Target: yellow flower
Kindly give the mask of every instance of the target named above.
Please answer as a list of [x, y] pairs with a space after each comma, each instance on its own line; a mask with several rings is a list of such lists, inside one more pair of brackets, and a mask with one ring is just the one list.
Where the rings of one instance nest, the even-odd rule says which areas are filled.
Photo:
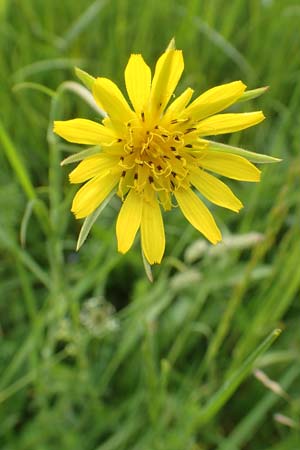
[[262, 112], [217, 114], [239, 100], [247, 88], [240, 80], [212, 88], [191, 102], [193, 90], [188, 88], [169, 104], [184, 68], [183, 56], [181, 50], [167, 49], [157, 61], [153, 79], [150, 69], [139, 54], [131, 55], [125, 71], [125, 81], [131, 107], [119, 89], [111, 80], [104, 78], [93, 79], [92, 91], [97, 104], [107, 113], [107, 117], [100, 123], [84, 119], [78, 119], [55, 122], [54, 131], [66, 140], [75, 143], [101, 146], [99, 152], [82, 160], [70, 174], [70, 183], [84, 183], [73, 199], [72, 210], [77, 218], [85, 218], [96, 210], [114, 188], [123, 202], [117, 219], [116, 230], [119, 251], [125, 254], [131, 247], [140, 228], [142, 250], [149, 263], [160, 263], [165, 249], [165, 236], [161, 208], [167, 211], [177, 204], [188, 221], [214, 245], [221, 240], [221, 233], [212, 215], [195, 191], [213, 203], [237, 212], [242, 208], [242, 204], [229, 187], [210, 172], [237, 180], [255, 182], [260, 180], [260, 171], [247, 159], [224, 148], [220, 152], [215, 143], [204, 138], [209, 136], [235, 132], [257, 124], [265, 118]]

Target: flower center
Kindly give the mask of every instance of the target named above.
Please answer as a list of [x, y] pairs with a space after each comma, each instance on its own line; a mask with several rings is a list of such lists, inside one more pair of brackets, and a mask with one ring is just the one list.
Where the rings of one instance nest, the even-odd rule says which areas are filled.
[[141, 121], [135, 124], [133, 121], [127, 124], [127, 130], [123, 154], [120, 158], [119, 164], [123, 169], [118, 192], [122, 199], [127, 192], [131, 187], [141, 194], [149, 191], [149, 185], [154, 191], [169, 193], [181, 187], [189, 188], [188, 178], [187, 149], [192, 146], [187, 144], [185, 148], [185, 134], [173, 123], [167, 128], [158, 124], [151, 128], [147, 126], [147, 122]]

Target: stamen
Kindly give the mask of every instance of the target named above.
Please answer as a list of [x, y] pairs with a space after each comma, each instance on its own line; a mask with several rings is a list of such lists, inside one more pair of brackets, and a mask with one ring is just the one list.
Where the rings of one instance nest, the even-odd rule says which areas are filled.
[[149, 168], [150, 166], [150, 170], [153, 166], [153, 162], [151, 161], [144, 161], [144, 164], [148, 166]]
[[150, 184], [154, 182], [154, 180], [152, 176], [149, 176], [148, 179]]
[[193, 131], [196, 131], [198, 129], [194, 127], [190, 128], [189, 128], [185, 130], [184, 134], [187, 134]]
[[141, 112], [141, 116], [143, 123], [145, 120], [145, 115], [143, 111]]

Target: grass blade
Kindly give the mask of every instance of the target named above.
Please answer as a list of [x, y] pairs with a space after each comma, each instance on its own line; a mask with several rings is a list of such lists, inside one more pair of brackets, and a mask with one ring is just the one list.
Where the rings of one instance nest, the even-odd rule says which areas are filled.
[[281, 333], [281, 329], [275, 329], [250, 355], [244, 362], [239, 369], [235, 371], [229, 379], [224, 382], [222, 387], [215, 394], [201, 412], [198, 417], [198, 423], [202, 424], [206, 423], [213, 418], [233, 394], [242, 382], [249, 374], [253, 368], [253, 366], [258, 357], [262, 355], [272, 344], [279, 336]]
[[1, 121], [0, 122], [0, 143], [2, 143], [3, 148], [7, 158], [9, 161], [16, 175], [18, 181], [29, 200], [35, 202], [33, 206], [35, 212], [38, 218], [42, 228], [47, 234], [48, 231], [48, 215], [45, 207], [43, 203], [37, 198], [36, 193], [34, 187], [31, 182], [30, 177], [25, 165], [22, 161], [15, 146], [6, 131]]

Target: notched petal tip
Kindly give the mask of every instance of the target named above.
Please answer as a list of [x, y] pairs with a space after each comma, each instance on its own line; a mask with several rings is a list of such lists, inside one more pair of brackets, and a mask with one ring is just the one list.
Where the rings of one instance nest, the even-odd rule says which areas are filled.
[[117, 249], [119, 253], [124, 254], [126, 254], [128, 250], [129, 249], [123, 249], [122, 246], [118, 243]]
[[73, 180], [75, 179], [74, 176], [73, 172], [74, 172], [73, 170], [72, 172], [70, 172], [68, 176], [69, 180], [69, 181], [71, 184], [75, 184], [79, 182]]
[[234, 212], [239, 213], [244, 207], [243, 203], [241, 201], [240, 204], [237, 208], [233, 210]]
[[143, 58], [141, 53], [132, 53], [129, 58], [129, 60], [132, 58], [138, 57], [139, 59], [140, 57]]
[[257, 112], [261, 114], [261, 119], [262, 121], [266, 119], [266, 117], [263, 112], [264, 111], [259, 111]]
[[262, 173], [260, 169], [259, 169], [254, 165], [252, 163], [253, 168], [257, 170], [254, 171], [253, 169], [253, 172], [252, 179], [246, 180], [245, 181], [255, 182], [259, 182], [261, 181], [261, 177]]
[[87, 215], [82, 215], [78, 212], [72, 208], [71, 211], [77, 220], [80, 219], [87, 217], [85, 216]]
[[218, 236], [215, 236], [215, 238], [208, 238], [207, 236], [207, 238], [213, 245], [217, 245], [218, 243], [222, 242], [223, 238], [222, 234], [220, 230], [218, 230], [219, 232]]
[[63, 121], [54, 121], [53, 124], [53, 132], [57, 134], [59, 134], [59, 130]]
[[145, 254], [145, 257], [150, 266], [154, 265], [155, 264], [161, 264], [163, 256], [163, 254], [161, 257], [157, 258], [152, 258], [151, 255], [147, 254], [146, 256]]
[[243, 91], [245, 91], [247, 87], [247, 86], [242, 80], [237, 80], [236, 82], [232, 82], [237, 84], [235, 85], [239, 85]]

